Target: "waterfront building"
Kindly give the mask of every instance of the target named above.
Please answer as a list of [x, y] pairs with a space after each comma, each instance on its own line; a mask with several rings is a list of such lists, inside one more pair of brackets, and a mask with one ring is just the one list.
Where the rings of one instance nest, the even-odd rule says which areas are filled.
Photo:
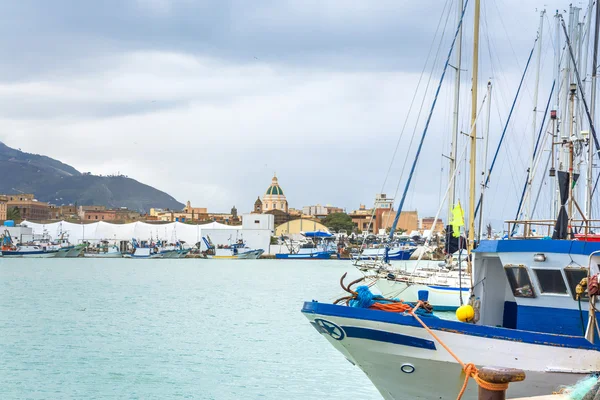
[[[352, 211], [349, 215], [355, 225], [360, 231], [373, 233], [377, 234], [384, 231], [392, 226], [395, 216], [395, 212], [393, 208], [393, 199], [387, 199], [384, 194], [378, 196], [378, 201], [375, 209], [367, 209], [362, 203], [358, 210]], [[417, 211], [402, 211], [398, 223], [397, 230], [403, 230], [410, 232], [418, 229], [419, 223]]]
[[18, 208], [22, 220], [28, 220], [37, 221], [48, 220], [50, 215], [49, 210], [49, 204], [45, 202], [40, 202], [35, 198], [33, 194], [24, 194], [12, 195], [5, 195], [7, 199], [6, 205], [7, 209]]
[[337, 213], [344, 213], [344, 209], [328, 205], [323, 206], [319, 204], [311, 206], [304, 206], [302, 209], [302, 214], [305, 215], [312, 216], [316, 218], [322, 219], [326, 217], [327, 215]]
[[296, 235], [302, 232], [314, 231], [318, 231], [329, 232], [328, 228], [317, 220], [315, 219], [299, 218], [281, 224], [276, 226], [275, 231], [275, 235], [279, 237], [279, 236], [284, 235], [286, 236], [291, 235]]
[[274, 215], [273, 216], [274, 218], [274, 222], [275, 226], [281, 225], [282, 224], [290, 220], [291, 219], [289, 213], [286, 212], [282, 210], [276, 209], [271, 209], [273, 210], [265, 211], [264, 214]]
[[288, 213], [288, 203], [283, 191], [279, 184], [276, 175], [272, 179], [272, 183], [266, 191], [262, 199], [262, 212], [265, 213], [271, 210], [279, 210]]
[[3, 221], [5, 221], [7, 218], [7, 211], [8, 209], [7, 204], [8, 200], [7, 196], [1, 195], [0, 196], [0, 222]]
[[430, 230], [431, 231], [439, 233], [443, 232], [445, 228], [442, 220], [438, 219], [434, 228], [433, 224], [435, 219], [435, 217], [425, 217], [421, 219], [420, 229], [424, 231]]
[[121, 208], [119, 209], [113, 209], [95, 210], [83, 211], [83, 216], [82, 220], [88, 222], [106, 221], [121, 222], [128, 222], [140, 220], [141, 216], [140, 212], [133, 211], [126, 208]]
[[208, 213], [206, 207], [193, 207], [191, 206], [191, 202], [188, 200], [185, 207], [182, 211], [186, 214], [189, 214], [191, 219], [193, 220], [197, 220], [205, 218]]
[[86, 219], [85, 211], [102, 211], [106, 210], [106, 206], [94, 205], [87, 205], [85, 206], [79, 206], [77, 210], [77, 213], [79, 217], [79, 219], [83, 220], [87, 220]]

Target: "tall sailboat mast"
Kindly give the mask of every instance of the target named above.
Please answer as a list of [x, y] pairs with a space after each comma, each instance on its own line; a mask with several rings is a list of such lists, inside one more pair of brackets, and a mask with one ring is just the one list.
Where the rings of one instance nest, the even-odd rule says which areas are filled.
[[476, 156], [477, 146], [476, 123], [477, 115], [477, 100], [478, 78], [478, 62], [479, 40], [480, 0], [475, 0], [474, 21], [473, 52], [472, 83], [471, 124], [472, 128], [470, 140], [471, 140], [470, 162], [470, 179], [469, 202], [469, 219], [468, 242], [470, 250], [474, 248], [475, 228], [475, 200], [477, 184], [476, 181], [477, 160]]
[[[596, 88], [597, 73], [598, 65], [598, 45], [600, 30], [600, 7], [596, 1], [595, 25], [593, 51], [593, 53], [591, 87], [590, 100], [590, 114], [592, 123], [595, 123]], [[587, 186], [586, 217], [589, 221], [592, 217], [592, 190], [593, 192], [592, 183], [593, 165], [594, 151], [591, 137], [588, 146]], [[589, 229], [589, 222], [588, 224], [588, 231]]]
[[535, 84], [534, 97], [533, 101], [534, 105], [533, 110], [532, 135], [532, 147], [531, 153], [532, 155], [529, 168], [529, 178], [527, 184], [527, 194], [526, 215], [526, 219], [529, 220], [533, 219], [532, 212], [532, 198], [533, 196], [532, 191], [534, 159], [533, 155], [535, 150], [537, 134], [537, 124], [539, 84], [540, 77], [541, 61], [542, 40], [543, 34], [543, 24], [546, 11], [542, 10], [540, 13], [540, 20], [537, 45], [537, 62]]
[[460, 23], [462, 16], [463, 4], [463, 0], [458, 0], [457, 17], [457, 24], [459, 27], [456, 46], [455, 77], [453, 122], [452, 139], [449, 170], [449, 180], [450, 184], [448, 196], [448, 225], [452, 214], [452, 209], [456, 201], [455, 191], [456, 183], [456, 179], [453, 180], [454, 172], [456, 168], [456, 161], [458, 145], [459, 106], [460, 94], [461, 73], [462, 51], [462, 26]]

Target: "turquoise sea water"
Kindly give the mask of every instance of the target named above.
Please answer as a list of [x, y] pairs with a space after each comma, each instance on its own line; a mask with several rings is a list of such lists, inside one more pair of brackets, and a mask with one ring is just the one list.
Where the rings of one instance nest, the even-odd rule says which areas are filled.
[[213, 260], [0, 259], [0, 399], [316, 399], [377, 399], [381, 398], [364, 374], [351, 364], [314, 330], [300, 312], [304, 300], [329, 301], [341, 294], [338, 279], [347, 270], [351, 276], [359, 276], [348, 261]]

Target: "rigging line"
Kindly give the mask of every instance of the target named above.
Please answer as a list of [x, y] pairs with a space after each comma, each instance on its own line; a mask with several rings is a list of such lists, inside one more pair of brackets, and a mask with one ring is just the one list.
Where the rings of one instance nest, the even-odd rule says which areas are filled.
[[581, 101], [583, 102], [587, 117], [592, 133], [594, 139], [595, 145], [597, 152], [600, 151], [600, 144], [597, 137], [595, 129], [589, 110], [583, 89], [582, 83], [576, 63], [571, 44], [566, 28], [564, 20], [561, 14], [560, 18], [563, 29], [566, 39], [567, 46], [573, 63], [573, 68], [578, 82], [578, 86], [581, 94]]
[[[408, 159], [408, 152], [412, 147], [414, 140], [416, 136], [417, 129], [421, 116], [425, 102], [427, 98], [427, 93], [429, 86], [431, 82], [442, 44], [442, 37], [439, 44], [438, 49], [425, 90], [425, 93], [422, 99], [420, 108], [417, 117], [411, 138], [411, 139], [407, 148], [407, 155], [404, 160], [400, 175], [393, 197], [395, 199], [397, 196], [401, 183], [401, 179], [405, 172]], [[444, 26], [444, 32], [445, 32], [450, 14], [449, 12]], [[389, 213], [385, 225], [387, 225], [391, 217], [391, 213]], [[454, 44], [456, 40], [456, 34], [451, 48], [450, 53], [451, 54]], [[436, 94], [436, 99], [439, 92], [440, 88], [439, 85]], [[462, 16], [467, 8], [465, 7], [461, 16], [461, 23], [462, 21]], [[444, 73], [447, 66], [447, 64], [444, 68]], [[393, 239], [392, 234], [389, 239]], [[457, 31], [458, 34], [458, 28]]]
[[[505, 137], [506, 132], [512, 116], [514, 109], [522, 87], [524, 79], [531, 61], [535, 48], [537, 41], [537, 37], [532, 48], [523, 73], [513, 102], [505, 125], [499, 142], [486, 177], [484, 187], [487, 187], [490, 179], [491, 173], [496, 162], [499, 152], [501, 146]], [[482, 201], [481, 196], [480, 197], [475, 210], [474, 217], [476, 217]]]
[[[444, 197], [441, 201], [437, 212], [433, 222], [432, 227], [435, 227], [436, 225], [449, 192], [451, 185], [462, 162], [458, 162], [454, 169], [451, 179], [447, 187]], [[486, 102], [487, 98], [487, 92], [484, 97], [471, 127], [469, 132], [469, 136], [471, 136], [481, 113], [481, 111]], [[419, 257], [413, 269], [413, 273], [415, 272], [425, 252], [423, 250], [419, 255]], [[467, 140], [465, 144], [461, 153], [460, 158], [462, 159], [462, 156], [466, 154], [466, 151], [470, 144]], [[433, 234], [432, 234], [425, 240], [424, 247], [429, 244]]]
[[[404, 122], [391, 160], [386, 176], [382, 186], [382, 193], [390, 174], [404, 133], [413, 107], [424, 75], [430, 58], [433, 51], [437, 36], [441, 26], [448, 2], [447, 0], [443, 9], [432, 41], [430, 47], [426, 60], [422, 70], [414, 93]], [[440, 42], [443, 38], [443, 32], [441, 37]], [[448, 17], [446, 17], [446, 22], [447, 24]], [[448, 16], [450, 14], [448, 11]], [[439, 46], [438, 51], [439, 53]]]
[[[403, 137], [410, 116], [424, 75], [431, 56], [433, 52], [434, 47], [443, 19], [448, 3], [450, 3], [450, 7], [448, 9], [448, 15], [445, 20], [444, 29], [441, 34], [440, 41], [432, 67], [432, 71], [434, 69], [440, 49], [446, 27], [450, 13], [452, 1], [447, 0], [441, 13], [435, 33], [433, 38], [415, 90], [398, 139], [382, 186], [381, 193], [383, 193], [386, 184], [389, 177]], [[367, 229], [367, 232], [370, 231], [376, 211], [376, 207], [374, 207], [370, 217]], [[427, 92], [432, 74], [430, 73], [426, 87], [425, 92]], [[366, 239], [366, 235], [362, 244], [364, 246]]]
[[[446, 73], [455, 43], [461, 27], [466, 9], [468, 5], [468, 0], [466, 0], [462, 12], [461, 17], [459, 22], [447, 56], [443, 70], [436, 92], [420, 141], [417, 150], [406, 184], [405, 189], [390, 231], [390, 238], [392, 238], [398, 222], [414, 172], [416, 167], [429, 126], [437, 101], [440, 90]], [[386, 247], [386, 261], [388, 261], [389, 247]]]
[[[545, 122], [548, 111], [556, 83], [554, 80], [552, 86], [550, 93], [544, 113], [540, 128], [532, 156], [532, 164], [537, 164], [535, 162], [539, 145], [545, 126]], [[515, 221], [518, 220], [521, 213], [524, 200], [527, 188], [527, 186], [531, 186], [532, 182], [528, 182], [533, 175], [533, 171], [528, 169], [523, 189], [515, 217]], [[513, 229], [513, 235], [516, 230], [518, 226], [515, 222]], [[531, 215], [529, 217], [531, 220]], [[528, 195], [531, 196], [531, 193]]]

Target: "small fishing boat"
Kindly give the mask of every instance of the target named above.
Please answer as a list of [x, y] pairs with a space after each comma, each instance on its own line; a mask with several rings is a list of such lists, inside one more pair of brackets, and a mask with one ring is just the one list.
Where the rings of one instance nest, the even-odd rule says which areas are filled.
[[154, 247], [138, 247], [134, 248], [133, 252], [124, 254], [123, 255], [124, 258], [136, 258], [140, 259], [157, 258], [162, 258], [163, 255], [158, 252], [158, 248]]
[[123, 256], [118, 246], [114, 245], [109, 245], [108, 241], [102, 241], [100, 245], [87, 247], [85, 252], [83, 253], [84, 257], [97, 258], [120, 258]]
[[163, 254], [160, 253], [160, 249], [152, 243], [147, 247], [141, 247], [136, 239], [132, 239], [131, 244], [132, 242], [133, 250], [131, 253], [122, 254], [124, 258], [134, 258], [141, 259], [158, 258], [162, 258]]
[[16, 257], [39, 258], [44, 258], [55, 257], [59, 250], [58, 246], [46, 246], [38, 244], [14, 244], [11, 236], [8, 230], [6, 229], [1, 242], [2, 244], [0, 249], [3, 257]]
[[312, 232], [301, 232], [302, 236], [310, 240], [309, 242], [302, 244], [295, 245], [289, 241], [284, 241], [290, 253], [279, 253], [275, 255], [276, 259], [290, 259], [301, 260], [330, 259], [335, 253], [335, 249], [330, 242], [333, 237], [331, 233], [320, 231], [316, 231]]
[[246, 247], [245, 242], [241, 239], [234, 243], [227, 245], [214, 246], [208, 236], [202, 238], [207, 248], [207, 257], [217, 259], [257, 259], [264, 253], [264, 249], [253, 249]]

